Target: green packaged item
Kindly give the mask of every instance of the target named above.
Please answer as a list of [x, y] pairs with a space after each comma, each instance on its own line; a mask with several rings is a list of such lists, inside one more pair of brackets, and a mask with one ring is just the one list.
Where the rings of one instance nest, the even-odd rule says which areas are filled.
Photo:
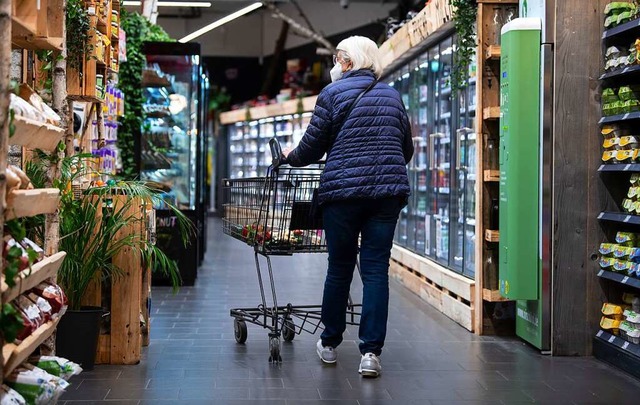
[[39, 368], [30, 365], [26, 365], [16, 369], [5, 381], [7, 385], [19, 393], [25, 400], [27, 404], [31, 405], [55, 403], [69, 385], [69, 383], [62, 379], [52, 375]]
[[640, 102], [636, 99], [631, 99], [633, 100], [628, 100], [624, 102], [624, 107], [623, 109], [624, 113], [630, 113], [635, 112], [640, 110]]
[[605, 19], [604, 26], [607, 30], [608, 29], [615, 27], [617, 25], [618, 17], [617, 15], [614, 15], [610, 16]]
[[623, 12], [628, 11], [632, 11], [634, 8], [634, 4], [627, 2], [611, 2], [606, 5], [604, 10], [604, 14], [608, 16], [617, 15]]
[[628, 246], [633, 246], [636, 240], [636, 236], [634, 233], [628, 232], [618, 232], [616, 235], [616, 241], [618, 244], [622, 244]]
[[624, 113], [624, 102], [622, 101], [618, 101], [611, 103], [612, 109], [612, 115], [619, 115]]
[[625, 11], [621, 13], [620, 13], [617, 18], [617, 25], [620, 25], [630, 21], [633, 15], [631, 11]]
[[78, 364], [64, 358], [53, 356], [34, 356], [29, 359], [30, 363], [54, 376], [67, 380], [73, 376], [81, 373], [82, 369]]
[[614, 107], [613, 103], [607, 103], [603, 104], [603, 115], [605, 116], [609, 116], [614, 115]]
[[614, 250], [617, 245], [610, 243], [601, 243], [599, 250], [599, 253], [603, 256], [610, 256], [612, 255]]
[[607, 88], [602, 91], [602, 102], [606, 104], [614, 102], [619, 100], [619, 96], [617, 94], [615, 89], [611, 88]]
[[631, 100], [635, 100], [639, 99], [638, 94], [640, 94], [640, 86], [634, 85], [626, 85], [628, 86], [623, 86], [619, 88], [617, 94], [620, 100], [625, 101]]
[[27, 405], [25, 399], [17, 392], [11, 388], [5, 385], [0, 385], [0, 405]]
[[633, 204], [634, 202], [630, 199], [623, 199], [622, 205], [625, 211], [627, 212], [631, 212], [633, 208]]

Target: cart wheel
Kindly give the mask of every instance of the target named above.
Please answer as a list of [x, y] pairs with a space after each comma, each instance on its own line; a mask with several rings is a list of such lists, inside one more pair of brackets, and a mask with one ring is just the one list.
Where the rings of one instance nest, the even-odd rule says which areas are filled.
[[247, 328], [246, 322], [243, 320], [238, 319], [234, 319], [234, 334], [236, 342], [241, 344], [246, 342], [248, 333]]
[[295, 324], [291, 318], [287, 317], [284, 322], [282, 330], [282, 334], [283, 338], [286, 342], [290, 342], [294, 339], [295, 335]]
[[270, 353], [269, 362], [272, 363], [278, 363], [282, 362], [282, 358], [280, 354], [280, 341], [279, 337], [270, 337], [269, 340], [269, 349]]

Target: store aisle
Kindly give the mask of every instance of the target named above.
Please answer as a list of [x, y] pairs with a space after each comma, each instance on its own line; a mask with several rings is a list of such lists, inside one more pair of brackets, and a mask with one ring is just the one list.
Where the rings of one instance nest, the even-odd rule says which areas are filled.
[[[243, 346], [235, 343], [229, 309], [238, 306], [253, 306], [258, 303], [259, 293], [252, 250], [247, 246], [222, 234], [220, 220], [212, 218], [208, 253], [195, 287], [183, 288], [176, 296], [167, 288], [153, 288], [151, 347], [144, 349], [143, 361], [137, 366], [100, 366], [75, 378], [60, 403], [69, 404], [145, 405], [150, 404], [269, 404], [276, 405], [330, 403], [343, 405], [358, 404], [507, 404], [530, 403], [567, 404], [571, 403], [636, 404], [640, 389], [639, 382], [591, 358], [553, 358], [540, 355], [518, 340], [474, 336], [396, 284], [392, 283], [388, 339], [382, 357], [384, 374], [376, 380], [362, 379], [358, 374], [357, 330], [351, 326], [339, 351], [338, 365], [322, 365], [315, 352], [316, 336], [305, 334], [296, 337], [292, 343], [283, 343], [283, 364], [275, 366], [268, 363], [268, 346], [266, 330], [249, 325], [249, 339]], [[273, 259], [280, 301], [298, 304], [315, 304], [320, 302], [326, 255], [298, 255]], [[361, 285], [358, 279], [355, 283], [358, 291]]]

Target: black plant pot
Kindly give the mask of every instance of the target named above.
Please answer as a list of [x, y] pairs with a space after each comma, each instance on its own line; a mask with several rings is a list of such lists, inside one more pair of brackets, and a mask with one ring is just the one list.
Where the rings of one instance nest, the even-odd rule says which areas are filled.
[[100, 330], [100, 320], [105, 311], [100, 307], [82, 307], [81, 310], [68, 310], [61, 319], [57, 327], [56, 348], [56, 354], [61, 357], [66, 358], [81, 365], [84, 371], [88, 371], [94, 368]]

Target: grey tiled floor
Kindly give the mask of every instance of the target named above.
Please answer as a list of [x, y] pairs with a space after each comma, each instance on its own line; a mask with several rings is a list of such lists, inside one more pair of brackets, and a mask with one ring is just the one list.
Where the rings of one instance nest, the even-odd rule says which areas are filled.
[[[357, 328], [350, 327], [339, 350], [339, 362], [332, 366], [323, 365], [317, 357], [314, 346], [318, 336], [302, 334], [291, 343], [283, 343], [281, 365], [269, 365], [266, 330], [249, 325], [249, 339], [243, 346], [234, 341], [230, 308], [257, 305], [259, 296], [253, 253], [249, 247], [222, 234], [219, 220], [212, 218], [208, 253], [195, 287], [183, 288], [175, 296], [168, 288], [153, 288], [151, 347], [143, 349], [143, 362], [134, 366], [100, 366], [75, 378], [60, 403], [125, 405], [170, 404], [338, 404], [342, 405], [439, 404], [515, 404], [526, 403], [567, 404], [639, 404], [640, 383], [591, 358], [553, 358], [539, 355], [535, 350], [515, 339], [474, 336], [396, 284], [392, 284], [388, 337], [383, 355], [383, 375], [378, 380], [362, 379], [358, 374]], [[272, 259], [280, 303], [315, 304], [320, 302], [326, 256], [317, 254]], [[358, 300], [361, 283], [357, 279], [354, 297]]]

